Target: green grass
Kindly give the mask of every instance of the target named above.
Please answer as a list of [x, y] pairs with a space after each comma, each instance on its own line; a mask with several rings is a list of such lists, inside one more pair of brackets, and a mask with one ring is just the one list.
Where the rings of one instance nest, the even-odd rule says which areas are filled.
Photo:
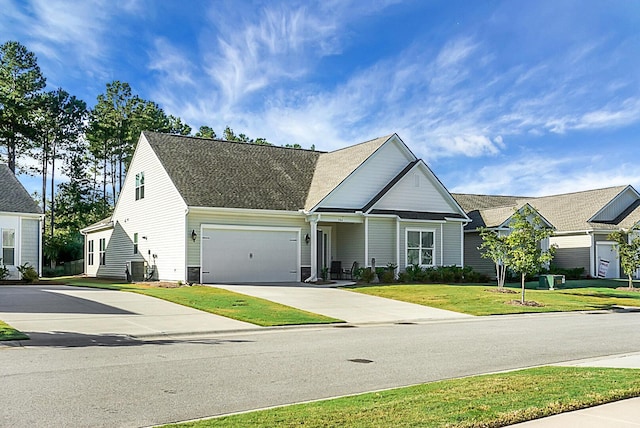
[[292, 427], [296, 426], [315, 427], [498, 427], [627, 398], [640, 396], [640, 369], [626, 369], [562, 367], [541, 367], [513, 372], [449, 380], [402, 388], [304, 404], [295, 405], [219, 418], [167, 426], [184, 427]]
[[592, 287], [551, 290], [526, 290], [525, 297], [526, 301], [535, 301], [545, 306], [538, 307], [511, 305], [505, 302], [520, 299], [520, 288], [508, 288], [517, 294], [499, 293], [486, 291], [496, 289], [496, 285], [432, 285], [419, 284], [411, 285], [355, 286], [345, 288], [357, 292], [474, 315], [487, 315], [546, 312], [596, 310], [610, 309], [616, 306], [640, 306], [640, 292], [629, 292], [612, 288], [596, 288]]
[[23, 333], [15, 329], [9, 325], [2, 321], [0, 321], [0, 341], [23, 340], [28, 340], [29, 337]]
[[301, 310], [266, 300], [245, 295], [209, 286], [197, 286], [173, 288], [166, 288], [154, 287], [110, 281], [79, 278], [70, 278], [65, 281], [70, 285], [117, 290], [133, 292], [158, 298], [211, 313], [262, 326], [273, 326], [335, 323], [344, 321]]

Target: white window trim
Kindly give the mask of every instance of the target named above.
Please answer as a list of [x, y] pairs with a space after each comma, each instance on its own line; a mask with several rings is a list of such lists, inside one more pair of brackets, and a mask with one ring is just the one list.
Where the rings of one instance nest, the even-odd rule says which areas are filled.
[[[107, 243], [106, 238], [100, 238], [99, 241], [99, 253], [98, 251], [99, 257], [98, 255], [99, 261], [99, 266], [106, 266], [106, 251]], [[104, 243], [104, 245], [101, 244]]]
[[93, 266], [95, 262], [95, 247], [94, 240], [90, 239], [87, 244], [88, 250], [88, 255], [87, 262], [88, 266]]
[[136, 174], [135, 189], [135, 200], [139, 200], [144, 199], [144, 192], [145, 182], [144, 171], [139, 172], [141, 173]]
[[[16, 229], [12, 228], [4, 228], [0, 230], [0, 259], [2, 260], [2, 264], [6, 266], [18, 266], [17, 262], [16, 245], [16, 235], [17, 237]], [[4, 231], [13, 231], [13, 239], [14, 241], [13, 246], [5, 246], [4, 237]], [[7, 262], [4, 258], [4, 248], [13, 248], [13, 264], [7, 264]]]
[[[409, 232], [431, 232], [433, 235], [432, 260], [432, 264], [426, 265], [420, 263], [420, 267], [433, 267], [437, 266], [437, 250], [436, 239], [437, 235], [436, 233], [436, 229], [430, 228], [405, 228], [405, 246], [404, 250], [405, 262], [405, 267], [410, 266], [408, 259], [408, 236]], [[422, 239], [420, 239], [420, 251], [422, 251]]]

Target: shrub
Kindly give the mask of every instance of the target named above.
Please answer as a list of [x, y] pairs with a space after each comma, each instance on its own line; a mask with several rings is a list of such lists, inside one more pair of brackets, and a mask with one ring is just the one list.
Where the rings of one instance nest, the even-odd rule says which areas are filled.
[[3, 280], [8, 277], [10, 273], [8, 268], [5, 267], [7, 266], [2, 265], [2, 261], [0, 258], [0, 280]]
[[379, 278], [382, 283], [391, 283], [395, 282], [395, 275], [393, 270], [387, 270], [383, 272], [383, 273]]
[[28, 263], [26, 263], [22, 265], [17, 267], [17, 268], [21, 275], [24, 282], [29, 283], [33, 283], [37, 281], [39, 277], [38, 274], [33, 267]]
[[54, 268], [52, 268], [45, 266], [42, 269], [42, 276], [45, 277], [56, 277], [63, 276], [64, 274], [64, 267], [62, 266], [57, 266]]
[[564, 275], [566, 279], [575, 280], [580, 279], [585, 276], [585, 271], [584, 267], [570, 268], [560, 268], [553, 264], [551, 264], [549, 270], [544, 270], [539, 273], [543, 274], [547, 274]]
[[368, 268], [364, 268], [362, 272], [361, 273], [361, 280], [367, 283], [369, 283], [374, 279], [375, 275], [374, 271], [369, 267]]

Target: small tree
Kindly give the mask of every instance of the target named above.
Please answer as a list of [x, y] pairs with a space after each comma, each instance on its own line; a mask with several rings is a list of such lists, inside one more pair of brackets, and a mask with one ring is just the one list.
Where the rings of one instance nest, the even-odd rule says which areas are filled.
[[506, 243], [508, 247], [509, 257], [509, 267], [521, 275], [521, 285], [522, 289], [521, 298], [521, 303], [524, 304], [525, 300], [525, 279], [527, 275], [537, 273], [542, 267], [553, 259], [554, 251], [554, 246], [548, 249], [543, 251], [540, 246], [541, 241], [551, 236], [553, 230], [544, 226], [542, 220], [534, 209], [527, 205], [521, 209], [516, 211], [511, 220], [510, 224], [511, 232], [506, 238]]
[[504, 286], [506, 275], [508, 255], [508, 248], [506, 239], [506, 235], [501, 235], [499, 231], [483, 228], [480, 231], [480, 236], [482, 239], [482, 243], [478, 249], [481, 253], [481, 257], [492, 260], [495, 264], [496, 271], [497, 285], [498, 289], [502, 290]]
[[634, 232], [639, 232], [640, 228], [636, 225], [629, 230], [628, 234], [625, 234], [621, 231], [616, 231], [609, 234], [607, 238], [615, 242], [614, 248], [620, 259], [621, 266], [628, 279], [628, 285], [630, 290], [634, 289], [633, 284], [632, 275], [636, 270], [640, 269], [640, 235]]

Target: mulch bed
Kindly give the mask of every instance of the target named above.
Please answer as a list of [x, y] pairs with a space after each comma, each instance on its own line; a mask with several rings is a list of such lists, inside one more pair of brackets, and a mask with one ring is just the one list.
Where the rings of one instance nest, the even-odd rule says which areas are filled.
[[544, 305], [540, 303], [533, 301], [526, 301], [523, 303], [519, 300], [511, 300], [504, 303], [515, 306], [539, 307], [544, 307]]
[[135, 285], [139, 285], [151, 287], [164, 288], [179, 288], [185, 286], [185, 284], [179, 284], [176, 282], [154, 281], [152, 282], [135, 282]]
[[517, 294], [519, 292], [517, 291], [505, 288], [496, 288], [498, 287], [490, 289], [486, 289], [483, 291], [497, 293], [513, 294]]
[[640, 288], [635, 288], [635, 287], [631, 289], [628, 287], [617, 287], [616, 290], [632, 292], [640, 292]]

